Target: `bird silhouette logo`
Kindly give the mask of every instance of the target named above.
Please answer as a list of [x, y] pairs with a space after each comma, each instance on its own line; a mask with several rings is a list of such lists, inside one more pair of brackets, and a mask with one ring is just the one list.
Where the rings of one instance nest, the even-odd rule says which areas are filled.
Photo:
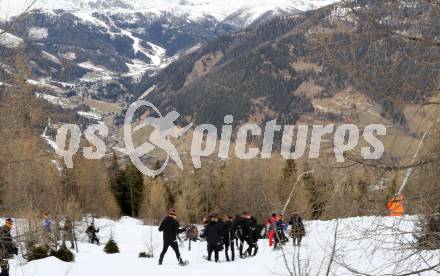
[[[192, 127], [192, 123], [183, 128], [176, 127], [176, 121], [180, 116], [179, 112], [173, 111], [169, 112], [167, 115], [163, 116], [156, 106], [150, 102], [144, 100], [140, 100], [132, 104], [127, 111], [124, 124], [124, 138], [129, 157], [135, 166], [144, 174], [154, 177], [162, 173], [167, 166], [170, 160], [174, 161], [179, 168], [183, 171], [183, 165], [178, 151], [176, 147], [169, 138], [177, 138], [181, 137]], [[164, 162], [159, 169], [154, 170], [147, 167], [141, 160], [141, 158], [152, 151], [157, 148], [161, 149], [166, 152], [167, 156]], [[140, 107], [150, 107], [159, 117], [148, 117], [145, 119], [138, 125], [133, 128], [132, 125], [135, 113]], [[146, 127], [147, 126], [152, 126], [153, 130], [149, 136], [148, 140], [138, 147], [134, 147], [132, 134]]]

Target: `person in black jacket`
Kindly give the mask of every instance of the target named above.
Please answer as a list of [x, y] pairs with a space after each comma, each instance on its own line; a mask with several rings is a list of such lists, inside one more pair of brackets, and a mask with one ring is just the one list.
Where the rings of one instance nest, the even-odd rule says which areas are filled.
[[250, 238], [250, 234], [251, 216], [247, 212], [243, 212], [241, 217], [237, 218], [234, 222], [235, 235], [239, 241], [239, 254], [240, 258], [244, 258], [245, 256], [243, 253], [243, 248], [245, 240], [248, 244], [250, 246], [249, 242]]
[[0, 276], [9, 276], [9, 264], [8, 259], [10, 259], [13, 255], [18, 253], [18, 250], [13, 241], [10, 232], [12, 228], [13, 224], [13, 222], [9, 217], [5, 222], [4, 227], [3, 225], [0, 229], [0, 263], [1, 271]]
[[236, 235], [237, 227], [238, 223], [240, 219], [241, 218], [239, 214], [236, 214], [234, 219], [233, 221], [232, 228], [234, 236], [235, 244], [238, 249], [239, 245], [239, 240], [237, 234]]
[[[233, 260], [231, 261], [235, 261], [235, 257], [234, 242], [235, 238], [233, 226], [233, 220], [232, 216], [226, 216], [223, 225], [223, 240], [225, 247], [225, 256], [227, 261]], [[231, 260], [229, 257], [229, 248], [231, 251]]]
[[211, 262], [211, 258], [213, 251], [215, 254], [215, 262], [219, 262], [219, 253], [220, 249], [222, 246], [222, 240], [223, 234], [222, 223], [220, 223], [218, 217], [215, 215], [213, 215], [210, 220], [206, 226], [202, 235], [202, 238], [205, 238], [207, 242], [207, 247], [208, 255], [207, 260]]
[[305, 228], [303, 223], [302, 218], [296, 210], [295, 209], [292, 216], [289, 221], [289, 225], [291, 225], [291, 236], [293, 241], [293, 245], [296, 246], [300, 246], [301, 244], [302, 239], [305, 235]]
[[247, 256], [254, 256], [257, 254], [258, 250], [258, 240], [260, 239], [262, 230], [263, 229], [263, 225], [259, 225], [254, 217], [250, 217], [250, 233], [249, 237], [246, 241], [249, 245], [248, 249], [246, 250]]
[[177, 235], [186, 231], [186, 228], [180, 229], [180, 225], [176, 218], [177, 218], [176, 211], [172, 209], [169, 214], [161, 223], [159, 227], [159, 231], [163, 233], [163, 249], [160, 255], [159, 261], [159, 265], [162, 265], [164, 256], [170, 246], [173, 249], [175, 253], [179, 263], [179, 265], [183, 265], [187, 264], [182, 260], [179, 250], [177, 240]]
[[86, 232], [87, 236], [88, 234], [89, 242], [93, 244], [96, 242], [97, 245], [100, 245], [100, 242], [96, 234], [97, 233], [99, 232], [99, 228], [96, 228], [93, 222], [87, 227]]

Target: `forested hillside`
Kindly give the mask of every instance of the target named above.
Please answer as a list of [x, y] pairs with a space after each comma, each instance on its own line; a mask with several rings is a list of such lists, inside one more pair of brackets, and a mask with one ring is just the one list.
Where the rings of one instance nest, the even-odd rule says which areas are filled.
[[[312, 98], [331, 98], [340, 91], [349, 90], [360, 93], [380, 106], [382, 116], [390, 120], [396, 125], [405, 126], [406, 122], [402, 107], [408, 103], [420, 103], [427, 100], [435, 90], [435, 70], [425, 65], [439, 55], [438, 47], [416, 44], [399, 34], [411, 32], [436, 36], [433, 29], [426, 29], [426, 25], [435, 24], [435, 17], [422, 18], [418, 15], [430, 7], [421, 1], [414, 10], [402, 5], [385, 21], [381, 21], [386, 14], [376, 13], [383, 4], [378, 1], [354, 1], [351, 7], [357, 7], [356, 11], [338, 4], [292, 17], [282, 17], [238, 33], [223, 35], [198, 51], [182, 58], [154, 77], [146, 77], [138, 86], [136, 96], [153, 87], [147, 98], [166, 110], [176, 109], [195, 122], [221, 124], [224, 114], [233, 114], [237, 123], [251, 121], [263, 122], [274, 118], [283, 123], [295, 123], [301, 114], [310, 113], [316, 110], [311, 102]], [[399, 20], [406, 15], [409, 21]]]

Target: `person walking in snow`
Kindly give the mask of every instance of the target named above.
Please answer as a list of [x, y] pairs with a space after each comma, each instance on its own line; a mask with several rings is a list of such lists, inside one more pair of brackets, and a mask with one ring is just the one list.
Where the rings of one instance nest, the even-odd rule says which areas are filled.
[[253, 217], [251, 217], [250, 222], [250, 234], [248, 239], [247, 242], [249, 245], [248, 249], [246, 250], [247, 256], [254, 256], [257, 254], [258, 250], [258, 241], [261, 237], [261, 233], [264, 227], [263, 225], [257, 223], [257, 220]]
[[215, 262], [219, 262], [219, 250], [220, 252], [223, 246], [222, 242], [223, 232], [223, 228], [222, 223], [220, 223], [218, 218], [217, 215], [213, 215], [210, 220], [206, 226], [202, 235], [202, 238], [205, 238], [207, 242], [207, 249], [208, 253], [207, 260], [211, 261], [212, 254], [214, 251], [215, 257]]
[[8, 261], [13, 255], [17, 255], [18, 251], [17, 247], [16, 246], [12, 240], [11, 233], [10, 233], [13, 226], [13, 222], [9, 217], [5, 222], [4, 227], [3, 225], [0, 229], [0, 265], [1, 271], [0, 276], [9, 276], [9, 261]]
[[275, 225], [277, 221], [277, 216], [274, 212], [271, 217], [268, 220], [266, 224], [266, 229], [267, 237], [269, 241], [269, 247], [271, 247], [272, 246], [274, 242], [275, 230]]
[[91, 223], [86, 230], [86, 234], [87, 234], [89, 238], [89, 242], [93, 244], [96, 242], [97, 245], [100, 245], [100, 242], [96, 234], [97, 233], [99, 232], [99, 228], [95, 228], [95, 227], [94, 223]]
[[244, 244], [245, 240], [249, 246], [250, 233], [251, 215], [246, 212], [243, 212], [241, 217], [236, 218], [234, 222], [235, 235], [239, 241], [239, 254], [240, 258], [244, 258], [247, 256], [246, 255], [243, 251]]
[[[235, 240], [233, 225], [233, 220], [232, 216], [226, 216], [223, 225], [223, 240], [225, 247], [225, 253], [226, 261], [234, 261], [235, 259], [234, 239]], [[231, 259], [229, 256], [229, 248], [231, 252]]]
[[295, 210], [292, 215], [292, 216], [289, 221], [289, 225], [291, 225], [291, 230], [290, 235], [292, 238], [294, 247], [295, 245], [300, 246], [301, 244], [302, 239], [305, 235], [305, 228], [303, 223], [302, 218], [299, 214], [298, 211]]
[[177, 220], [177, 215], [174, 209], [170, 211], [168, 216], [164, 218], [159, 227], [159, 231], [163, 233], [163, 249], [160, 255], [159, 261], [159, 265], [163, 265], [163, 259], [169, 247], [173, 249], [175, 253], [179, 263], [179, 265], [186, 265], [187, 263], [182, 260], [179, 250], [178, 245], [177, 239], [177, 235], [186, 231], [187, 231], [187, 228], [180, 228], [180, 224]]
[[284, 235], [285, 237], [288, 230], [288, 225], [284, 220], [284, 215], [282, 214], [280, 214], [279, 217], [282, 222], [283, 226], [283, 231], [285, 235]]
[[274, 239], [275, 241], [274, 246], [274, 250], [275, 250], [279, 249], [281, 245], [285, 243], [289, 239], [284, 235], [285, 224], [283, 221], [282, 216], [278, 216], [277, 218], [277, 222], [275, 224], [275, 234]]

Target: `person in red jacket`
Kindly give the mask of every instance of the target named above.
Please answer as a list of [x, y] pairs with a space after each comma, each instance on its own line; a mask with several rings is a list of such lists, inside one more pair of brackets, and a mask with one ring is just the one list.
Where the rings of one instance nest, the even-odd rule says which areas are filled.
[[269, 240], [269, 247], [270, 247], [274, 244], [275, 228], [275, 224], [277, 221], [277, 216], [276, 214], [272, 214], [272, 216], [268, 219], [267, 226], [268, 232], [267, 236]]

